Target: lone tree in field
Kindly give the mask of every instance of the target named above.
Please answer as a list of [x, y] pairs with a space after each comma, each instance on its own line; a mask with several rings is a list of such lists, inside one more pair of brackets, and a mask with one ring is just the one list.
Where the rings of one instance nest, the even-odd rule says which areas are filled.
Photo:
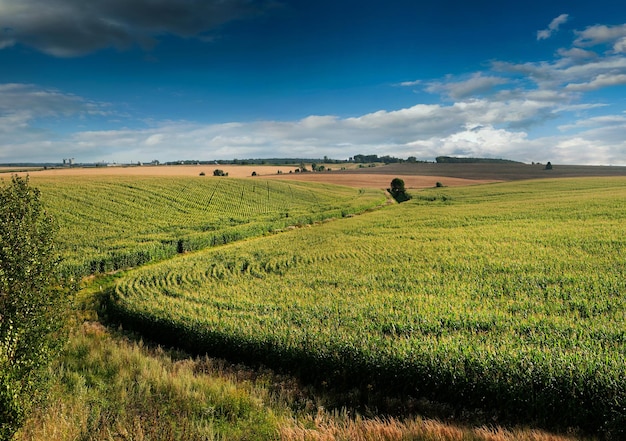
[[45, 383], [46, 367], [61, 347], [69, 289], [63, 288], [57, 275], [58, 259], [54, 244], [55, 224], [43, 208], [38, 190], [29, 186], [28, 178], [13, 176], [10, 184], [0, 187], [0, 439], [10, 439], [21, 425], [31, 407], [40, 401]]
[[400, 203], [406, 201], [410, 199], [410, 196], [406, 193], [405, 184], [403, 180], [399, 178], [395, 178], [391, 181], [391, 185], [388, 191], [396, 201]]

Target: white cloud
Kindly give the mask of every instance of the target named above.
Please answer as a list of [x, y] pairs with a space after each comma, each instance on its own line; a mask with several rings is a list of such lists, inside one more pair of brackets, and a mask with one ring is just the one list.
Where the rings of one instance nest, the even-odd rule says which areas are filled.
[[[522, 76], [525, 81], [532, 81], [540, 90], [557, 90], [571, 84], [587, 84], [600, 77], [601, 81], [595, 84], [599, 87], [605, 87], [614, 84], [606, 79], [610, 77], [616, 77], [622, 74], [626, 74], [626, 57], [618, 55], [604, 55], [606, 56], [589, 57], [582, 59], [561, 58], [553, 62], [532, 62], [517, 64], [502, 62], [493, 62], [493, 71]], [[578, 90], [575, 85], [568, 89], [569, 92], [592, 90], [582, 87]], [[570, 99], [576, 98], [570, 95]]]
[[36, 116], [48, 116], [64, 114], [73, 114], [81, 111], [85, 111], [89, 108], [95, 109], [97, 105], [90, 103], [83, 99], [74, 95], [62, 93], [56, 90], [42, 89], [34, 85], [15, 83], [10, 83], [6, 84], [0, 84], [0, 112], [7, 113], [17, 113], [22, 112], [29, 115]]
[[588, 118], [576, 121], [574, 124], [563, 125], [558, 128], [563, 131], [567, 130], [584, 128], [593, 127], [601, 127], [605, 129], [611, 127], [615, 127], [626, 128], [626, 115], [621, 115], [606, 115]]
[[516, 151], [519, 147], [528, 138], [525, 132], [514, 132], [501, 129], [497, 129], [490, 125], [485, 125], [487, 126], [467, 124], [464, 130], [453, 134], [441, 140], [441, 150], [447, 155], [473, 157], [477, 156], [484, 157], [509, 157], [518, 155]]
[[626, 84], [626, 74], [599, 74], [594, 78], [590, 81], [585, 83], [571, 83], [565, 86], [566, 90], [578, 91], [587, 91], [596, 90], [605, 87], [611, 86], [622, 85]]
[[547, 29], [541, 30], [537, 32], [537, 40], [547, 39], [551, 37], [553, 33], [557, 32], [560, 25], [565, 23], [568, 19], [569, 15], [567, 14], [562, 14], [552, 20]]
[[22, 112], [13, 112], [9, 114], [4, 115], [0, 114], [0, 135], [22, 129], [26, 128], [28, 126], [28, 122], [32, 117], [26, 112], [20, 111]]
[[626, 53], [626, 36], [625, 36], [616, 41], [613, 47], [615, 53]]
[[451, 81], [441, 82], [439, 81], [431, 82], [426, 89], [429, 93], [443, 93], [453, 99], [461, 99], [476, 95], [493, 91], [495, 87], [507, 83], [507, 79], [495, 76], [484, 76], [480, 72], [472, 75], [469, 79], [461, 81]]
[[562, 61], [567, 61], [567, 64], [582, 62], [586, 62], [590, 59], [598, 58], [598, 54], [592, 51], [586, 50], [579, 48], [574, 47], [567, 49], [562, 48], [558, 50], [558, 54], [562, 57]]
[[415, 80], [413, 81], [405, 81], [398, 84], [399, 86], [408, 87], [412, 87], [420, 84], [423, 82], [420, 80]]
[[337, 122], [337, 118], [333, 116], [320, 116], [314, 115], [302, 119], [299, 123], [303, 128], [315, 130], [325, 129], [331, 126]]
[[[89, 101], [75, 95], [65, 93], [51, 89], [44, 89], [30, 84], [9, 83], [0, 85], [0, 144], [7, 143], [10, 138], [31, 140], [36, 139], [44, 139], [55, 135], [49, 131], [36, 125], [39, 120], [84, 118], [82, 119], [111, 115], [112, 113], [107, 104]], [[16, 149], [16, 154], [21, 154], [22, 150]], [[72, 121], [72, 125], [76, 125], [76, 121]]]
[[575, 46], [589, 47], [601, 44], [610, 43], [617, 41], [626, 36], [626, 24], [616, 26], [598, 25], [587, 27], [585, 30], [576, 32], [578, 37], [574, 42]]
[[143, 142], [148, 146], [154, 146], [160, 144], [164, 138], [164, 134], [158, 133], [156, 134], [151, 135]]
[[[202, 160], [259, 157], [291, 157], [296, 156], [346, 158], [358, 153], [388, 154], [402, 157], [415, 156], [424, 159], [431, 159], [442, 154], [507, 158], [525, 161], [550, 161], [563, 163], [581, 161], [610, 161], [615, 164], [619, 156], [613, 150], [619, 147], [615, 133], [625, 129], [623, 120], [597, 118], [570, 128], [575, 133], [557, 138], [530, 139], [526, 130], [506, 128], [555, 109], [549, 101], [518, 100], [509, 102], [473, 100], [445, 106], [423, 104], [393, 111], [380, 111], [352, 118], [341, 118], [334, 116], [313, 116], [294, 121], [262, 121], [219, 124], [197, 124], [186, 122], [169, 122], [156, 125], [152, 128], [115, 130], [85, 131], [58, 138], [6, 136], [0, 150], [0, 162], [21, 162], [28, 158], [33, 161], [59, 161], [64, 157], [74, 157], [81, 162], [109, 161], [124, 162], [158, 160], [198, 159]], [[576, 144], [582, 148], [580, 131], [587, 133], [594, 145], [602, 146], [603, 136], [611, 136], [602, 156], [573, 151]]]

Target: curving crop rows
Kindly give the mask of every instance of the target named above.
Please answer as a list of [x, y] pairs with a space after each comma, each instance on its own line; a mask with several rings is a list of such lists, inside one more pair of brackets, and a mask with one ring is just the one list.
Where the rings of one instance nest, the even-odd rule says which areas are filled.
[[342, 387], [357, 387], [429, 397], [459, 406], [484, 409], [511, 420], [563, 427], [576, 426], [621, 437], [626, 426], [626, 266], [624, 224], [626, 217], [626, 179], [581, 179], [500, 184], [470, 188], [428, 190], [410, 202], [358, 217], [188, 255], [129, 273], [117, 283], [110, 307], [123, 322], [152, 338], [199, 352], [206, 352], [294, 371], [311, 380]]
[[66, 271], [79, 276], [133, 266], [185, 252], [259, 235], [291, 225], [304, 224], [324, 219], [362, 211], [383, 204], [386, 199], [381, 191], [368, 190], [360, 191], [352, 188], [266, 180], [199, 177], [194, 178], [134, 176], [68, 176], [63, 178], [31, 178], [35, 186], [40, 188], [47, 205], [60, 223], [59, 245], [66, 261]]

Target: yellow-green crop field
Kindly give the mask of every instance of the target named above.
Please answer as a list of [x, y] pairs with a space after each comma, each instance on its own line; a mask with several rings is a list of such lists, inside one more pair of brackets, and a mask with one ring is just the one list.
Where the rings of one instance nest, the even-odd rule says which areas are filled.
[[100, 176], [73, 176], [39, 177], [33, 175], [30, 179], [33, 185], [40, 189], [45, 203], [60, 225], [58, 240], [60, 250], [65, 257], [64, 269], [69, 275], [82, 276], [136, 266], [185, 252], [261, 235], [293, 225], [306, 224], [332, 217], [342, 217], [382, 205], [386, 200], [382, 191], [341, 187], [321, 184], [316, 185], [270, 180], [203, 177]]
[[[573, 426], [623, 439], [626, 421], [626, 178], [584, 178], [526, 181], [459, 188], [440, 188], [414, 192], [412, 201], [357, 216], [190, 253], [131, 271], [118, 281], [108, 306], [124, 324], [158, 341], [202, 353], [208, 353], [285, 370], [330, 387], [347, 387], [428, 398], [468, 409], [482, 409], [506, 420], [564, 428]], [[117, 220], [129, 205], [134, 212], [145, 210], [146, 228], [138, 229], [139, 214], [114, 231], [133, 230], [131, 240], [159, 236], [164, 220], [195, 213], [182, 230], [191, 237], [205, 225], [217, 225], [232, 218], [241, 223], [265, 213], [278, 220], [285, 209], [283, 202], [268, 206], [262, 200], [282, 189], [282, 201], [290, 201], [289, 218], [300, 206], [299, 217], [313, 207], [338, 206], [352, 198], [344, 191], [293, 183], [237, 182], [217, 217], [204, 219], [200, 208], [207, 206], [214, 188], [232, 181], [211, 181], [204, 194], [189, 181], [169, 182], [149, 196], [134, 179], [108, 213]], [[170, 201], [167, 209], [145, 209], [161, 197]], [[111, 183], [94, 190], [100, 197], [117, 184]], [[253, 193], [255, 203], [236, 202]], [[363, 200], [378, 202], [379, 193]]]

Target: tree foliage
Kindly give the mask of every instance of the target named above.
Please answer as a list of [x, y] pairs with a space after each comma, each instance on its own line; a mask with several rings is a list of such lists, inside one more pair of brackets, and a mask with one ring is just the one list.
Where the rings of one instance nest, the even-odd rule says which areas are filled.
[[404, 181], [400, 178], [394, 178], [391, 182], [390, 187], [388, 191], [397, 202], [403, 202], [409, 200], [410, 196], [406, 192], [405, 185]]
[[42, 205], [39, 190], [30, 186], [28, 178], [13, 176], [10, 184], [0, 188], [0, 439], [10, 439], [25, 418], [30, 406], [37, 402], [43, 385], [47, 366], [60, 347], [69, 289], [63, 287], [57, 275], [59, 261], [54, 242], [57, 227]]
[[509, 164], [514, 163], [521, 164], [521, 162], [506, 159], [498, 158], [483, 158], [461, 157], [439, 156], [435, 158], [437, 163], [453, 163], [457, 164], [478, 163], [483, 163], [500, 164], [504, 163]]

